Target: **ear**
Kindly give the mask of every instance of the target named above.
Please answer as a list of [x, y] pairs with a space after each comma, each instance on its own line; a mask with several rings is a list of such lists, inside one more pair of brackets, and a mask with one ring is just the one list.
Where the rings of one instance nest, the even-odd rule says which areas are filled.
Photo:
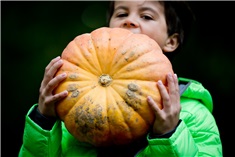
[[177, 49], [177, 48], [179, 45], [179, 34], [178, 33], [174, 33], [174, 34], [168, 37], [166, 41], [164, 46], [163, 47], [163, 52], [172, 52]]

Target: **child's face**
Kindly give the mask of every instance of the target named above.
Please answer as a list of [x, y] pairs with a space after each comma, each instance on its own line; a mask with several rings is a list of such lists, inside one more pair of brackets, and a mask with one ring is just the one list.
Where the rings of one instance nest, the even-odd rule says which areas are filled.
[[158, 43], [163, 50], [168, 38], [167, 29], [167, 27], [164, 12], [164, 6], [160, 3], [157, 1], [115, 1], [114, 8], [114, 12], [110, 20], [109, 26], [112, 28], [114, 27], [118, 27], [127, 29], [133, 32], [134, 33], [146, 34], [147, 35]]

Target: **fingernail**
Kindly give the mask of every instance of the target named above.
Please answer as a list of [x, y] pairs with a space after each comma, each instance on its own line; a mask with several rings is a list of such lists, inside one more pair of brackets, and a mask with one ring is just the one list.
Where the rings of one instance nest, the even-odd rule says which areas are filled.
[[67, 74], [66, 73], [62, 73], [62, 77], [65, 77]]
[[63, 90], [63, 95], [66, 96], [68, 95], [68, 91], [66, 89], [64, 92]]
[[60, 56], [58, 56], [55, 58], [56, 60], [60, 58]]
[[170, 72], [168, 75], [171, 79], [172, 75]]
[[151, 97], [152, 96], [147, 96], [147, 100], [150, 101]]
[[159, 80], [158, 83], [160, 85], [162, 85], [163, 84], [161, 80]]
[[63, 60], [60, 59], [58, 62], [61, 64], [62, 62], [63, 64]]

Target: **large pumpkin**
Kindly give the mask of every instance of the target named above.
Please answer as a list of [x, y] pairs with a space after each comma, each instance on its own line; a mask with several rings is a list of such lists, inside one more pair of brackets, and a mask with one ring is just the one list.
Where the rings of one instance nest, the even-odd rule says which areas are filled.
[[160, 108], [162, 108], [161, 98], [156, 83], [160, 79], [166, 86], [166, 73], [173, 72], [171, 63], [165, 56], [156, 42], [145, 35], [135, 34], [127, 30], [119, 28], [112, 28], [102, 27], [91, 32], [77, 36], [74, 40], [69, 43], [62, 53], [63, 65], [58, 72], [57, 75], [61, 73], [66, 72], [68, 76], [66, 80], [62, 82], [54, 92], [57, 93], [67, 90], [70, 94], [56, 105], [56, 110], [58, 115], [64, 123], [69, 132], [76, 138], [81, 141], [89, 143], [96, 146], [121, 145], [130, 143], [146, 135], [154, 121], [155, 116], [147, 101], [147, 96], [150, 95], [156, 101]]

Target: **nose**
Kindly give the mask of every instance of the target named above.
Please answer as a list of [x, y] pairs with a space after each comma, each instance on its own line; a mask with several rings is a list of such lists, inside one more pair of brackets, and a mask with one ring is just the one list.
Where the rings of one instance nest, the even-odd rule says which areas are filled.
[[123, 23], [123, 27], [126, 28], [137, 28], [139, 26], [137, 20], [133, 17], [129, 17], [125, 19]]

